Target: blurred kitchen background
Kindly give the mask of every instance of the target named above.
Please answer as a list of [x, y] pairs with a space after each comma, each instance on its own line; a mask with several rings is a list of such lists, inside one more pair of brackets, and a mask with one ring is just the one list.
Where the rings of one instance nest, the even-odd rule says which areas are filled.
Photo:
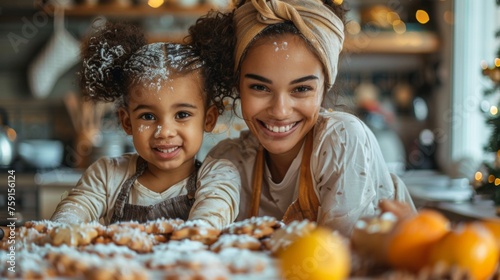
[[[349, 9], [346, 41], [335, 91], [343, 97], [338, 101], [348, 105], [372, 128], [379, 142], [389, 168], [411, 184], [431, 184], [439, 181], [444, 187], [456, 184], [465, 189], [458, 200], [470, 197], [469, 181], [457, 181], [452, 179], [472, 179], [480, 164], [492, 156], [483, 149], [491, 130], [485, 125], [485, 116], [494, 100], [485, 100], [484, 89], [491, 86], [491, 81], [481, 74], [481, 64], [492, 64], [499, 44], [495, 38], [498, 10], [494, 0], [343, 0]], [[211, 9], [230, 9], [229, 0], [24, 0], [11, 1], [1, 0], [0, 7], [0, 118], [3, 125], [0, 140], [0, 171], [16, 170], [19, 213], [22, 219], [48, 218], [65, 191], [75, 185], [85, 167], [101, 156], [116, 156], [133, 150], [132, 144], [119, 127], [112, 106], [104, 105], [96, 108], [82, 103], [76, 81], [76, 73], [79, 69], [79, 41], [87, 32], [96, 18], [125, 20], [141, 24], [147, 31], [149, 41], [180, 41], [186, 33], [188, 26]], [[198, 158], [203, 159], [207, 151], [220, 139], [236, 136], [245, 126], [243, 121], [225, 115], [213, 134], [209, 134]]]

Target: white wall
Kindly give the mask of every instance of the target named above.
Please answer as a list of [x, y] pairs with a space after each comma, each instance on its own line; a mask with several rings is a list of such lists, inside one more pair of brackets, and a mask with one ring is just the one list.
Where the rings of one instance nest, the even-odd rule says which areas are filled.
[[437, 121], [442, 129], [441, 146], [439, 153], [439, 159], [440, 165], [445, 172], [453, 176], [472, 176], [473, 172], [485, 158], [484, 146], [490, 134], [490, 130], [486, 126], [484, 117], [480, 111], [480, 103], [484, 98], [484, 89], [490, 85], [481, 72], [481, 61], [485, 60], [491, 64], [495, 56], [496, 51], [499, 46], [495, 41], [494, 34], [499, 25], [496, 19], [497, 8], [493, 0], [480, 1], [472, 0], [455, 0], [453, 4], [454, 18], [453, 31], [451, 40], [453, 52], [449, 55], [451, 66], [451, 89], [452, 95], [448, 97], [443, 93], [439, 99], [439, 112]]

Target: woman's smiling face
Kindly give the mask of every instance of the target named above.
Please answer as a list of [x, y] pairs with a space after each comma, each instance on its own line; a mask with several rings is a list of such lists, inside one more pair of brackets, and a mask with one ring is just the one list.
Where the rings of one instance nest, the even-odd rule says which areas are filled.
[[239, 89], [243, 116], [249, 128], [263, 146], [269, 153], [279, 155], [286, 154], [295, 156], [300, 149], [305, 136], [313, 127], [317, 120], [325, 89], [325, 77], [321, 62], [308, 48], [303, 39], [296, 35], [286, 34], [273, 38], [263, 38], [258, 40], [248, 51], [241, 65]]

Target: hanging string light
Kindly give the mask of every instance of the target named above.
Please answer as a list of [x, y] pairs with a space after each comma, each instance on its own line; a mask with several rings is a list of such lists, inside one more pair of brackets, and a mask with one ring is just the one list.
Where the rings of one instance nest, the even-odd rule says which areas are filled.
[[489, 67], [485, 61], [481, 62], [482, 72], [483, 75], [489, 77], [493, 82], [497, 84], [500, 83], [500, 58], [495, 58], [494, 62], [494, 66], [490, 67]]

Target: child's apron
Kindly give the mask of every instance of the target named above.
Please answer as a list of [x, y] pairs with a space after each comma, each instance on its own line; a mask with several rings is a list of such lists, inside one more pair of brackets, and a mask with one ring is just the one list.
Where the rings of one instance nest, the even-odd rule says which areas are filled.
[[136, 173], [124, 182], [122, 186], [116, 202], [113, 216], [110, 223], [115, 223], [121, 221], [137, 221], [142, 223], [151, 220], [155, 220], [159, 218], [179, 218], [184, 220], [188, 219], [189, 213], [195, 200], [197, 172], [198, 168], [201, 164], [197, 161], [195, 164], [196, 170], [189, 176], [186, 187], [188, 192], [187, 194], [167, 199], [157, 204], [146, 206], [129, 204], [128, 201], [129, 195], [133, 184], [139, 176], [141, 176], [147, 167], [147, 162], [140, 157], [137, 159], [137, 166]]
[[[310, 159], [312, 154], [313, 142], [313, 133], [311, 130], [306, 137], [300, 170], [299, 183], [299, 192], [298, 197], [288, 208], [283, 217], [283, 222], [287, 224], [295, 220], [302, 220], [307, 219], [311, 221], [317, 221], [318, 209], [320, 205], [318, 198], [314, 190], [312, 175], [310, 171]], [[264, 150], [262, 146], [260, 146], [256, 156], [256, 159], [253, 171], [252, 196], [252, 200], [250, 216], [258, 216], [261, 193], [264, 168], [265, 164], [264, 154]]]

